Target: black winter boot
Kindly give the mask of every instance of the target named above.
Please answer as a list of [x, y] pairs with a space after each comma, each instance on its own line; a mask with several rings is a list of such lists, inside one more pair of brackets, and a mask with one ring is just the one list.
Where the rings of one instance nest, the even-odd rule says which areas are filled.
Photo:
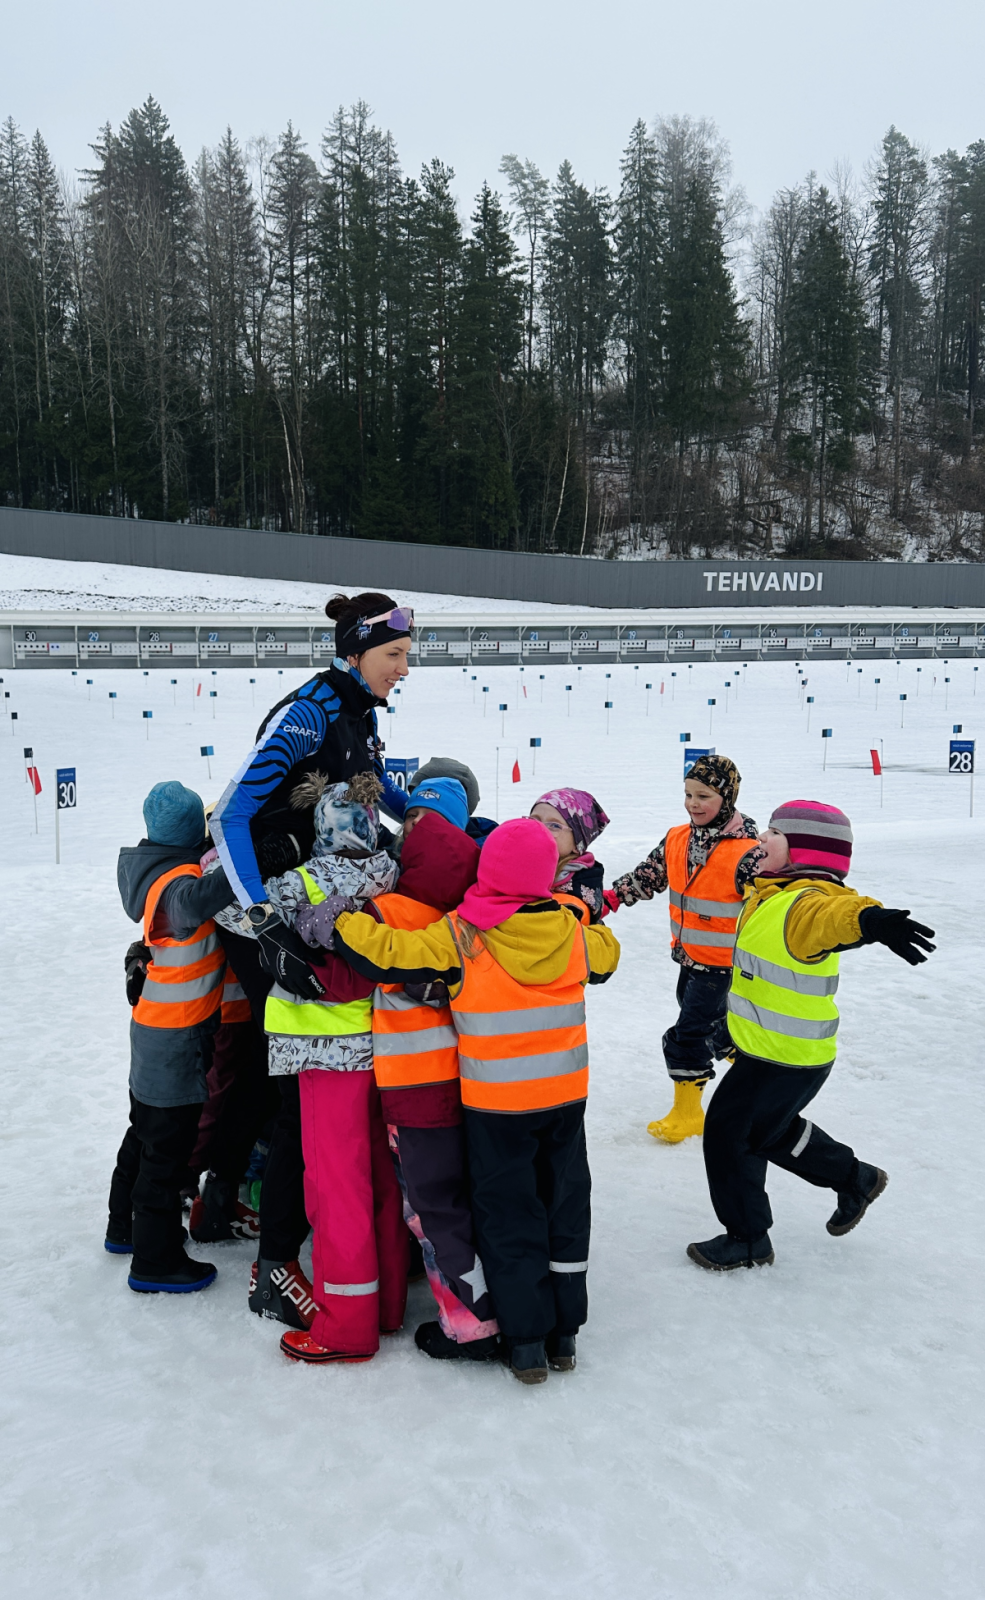
[[125, 1224], [109, 1218], [103, 1247], [108, 1253], [119, 1254], [131, 1254], [133, 1249], [132, 1234], [132, 1217]]
[[573, 1371], [576, 1366], [576, 1336], [572, 1334], [562, 1334], [555, 1331], [546, 1339], [545, 1346], [549, 1366], [556, 1371]]
[[524, 1384], [538, 1384], [546, 1382], [548, 1377], [548, 1363], [544, 1340], [512, 1344], [510, 1350], [510, 1366], [514, 1377]]
[[200, 1243], [211, 1243], [243, 1238], [254, 1239], [259, 1238], [259, 1219], [257, 1213], [240, 1201], [236, 1187], [228, 1181], [217, 1178], [210, 1174], [207, 1179], [201, 1196], [194, 1200], [189, 1221], [189, 1229], [192, 1239]]
[[873, 1166], [859, 1162], [856, 1187], [851, 1192], [838, 1192], [838, 1206], [826, 1224], [828, 1233], [837, 1237], [847, 1234], [861, 1221], [867, 1209], [885, 1190], [889, 1179], [886, 1172]]
[[415, 1343], [421, 1351], [433, 1359], [446, 1360], [468, 1360], [480, 1362], [494, 1359], [498, 1353], [499, 1340], [495, 1334], [465, 1343], [458, 1343], [444, 1334], [437, 1320], [421, 1324], [414, 1333]]
[[204, 1289], [214, 1282], [217, 1276], [217, 1270], [213, 1264], [186, 1258], [172, 1271], [151, 1276], [137, 1275], [131, 1270], [128, 1279], [128, 1285], [134, 1291], [144, 1293], [188, 1293]]
[[744, 1267], [772, 1265], [775, 1258], [768, 1233], [753, 1241], [733, 1239], [725, 1234], [705, 1242], [690, 1244], [687, 1249], [688, 1257], [703, 1268], [716, 1271], [728, 1271]]
[[297, 1260], [286, 1263], [261, 1259], [252, 1265], [249, 1307], [254, 1313], [283, 1323], [291, 1328], [305, 1331], [309, 1330], [318, 1307], [313, 1298], [312, 1288]]

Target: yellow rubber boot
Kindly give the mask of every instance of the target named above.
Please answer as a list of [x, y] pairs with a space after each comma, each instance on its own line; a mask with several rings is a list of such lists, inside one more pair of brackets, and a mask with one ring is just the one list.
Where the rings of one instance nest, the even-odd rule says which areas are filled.
[[704, 1126], [704, 1114], [702, 1106], [702, 1094], [706, 1083], [676, 1081], [673, 1107], [666, 1117], [650, 1123], [647, 1128], [648, 1133], [659, 1141], [674, 1144], [693, 1136], [701, 1136]]

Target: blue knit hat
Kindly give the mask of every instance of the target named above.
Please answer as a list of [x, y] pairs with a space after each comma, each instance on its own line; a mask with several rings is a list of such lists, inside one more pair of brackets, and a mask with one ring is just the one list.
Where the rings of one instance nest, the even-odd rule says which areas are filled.
[[409, 795], [409, 809], [424, 809], [436, 812], [457, 828], [464, 830], [468, 822], [469, 814], [466, 792], [462, 783], [454, 778], [441, 777], [423, 780]]
[[143, 814], [148, 840], [152, 843], [190, 849], [205, 839], [206, 831], [203, 802], [199, 796], [176, 780], [155, 784], [143, 803]]

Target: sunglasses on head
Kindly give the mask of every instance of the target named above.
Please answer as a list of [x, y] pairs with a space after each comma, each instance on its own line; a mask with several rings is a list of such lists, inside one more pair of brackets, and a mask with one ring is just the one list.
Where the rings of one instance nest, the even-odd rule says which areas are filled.
[[406, 633], [414, 628], [414, 610], [409, 607], [396, 607], [377, 616], [360, 618], [356, 629], [357, 637], [361, 639], [367, 638], [373, 625], [379, 623], [385, 623], [394, 633]]

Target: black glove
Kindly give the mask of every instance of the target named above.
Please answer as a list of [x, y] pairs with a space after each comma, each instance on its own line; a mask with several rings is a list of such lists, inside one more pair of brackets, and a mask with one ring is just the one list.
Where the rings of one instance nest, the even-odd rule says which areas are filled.
[[921, 951], [934, 951], [937, 946], [927, 941], [934, 936], [934, 930], [910, 919], [909, 910], [867, 907], [859, 915], [859, 925], [864, 943], [882, 943], [911, 965], [923, 964], [927, 958]]
[[446, 1005], [449, 1000], [449, 991], [447, 983], [439, 978], [428, 982], [416, 983], [404, 983], [404, 992], [409, 998], [417, 1003], [424, 1003], [436, 1006]]
[[262, 838], [255, 848], [255, 852], [260, 875], [263, 880], [278, 876], [300, 865], [302, 859], [299, 843], [293, 835], [284, 833], [273, 833]]
[[125, 976], [127, 1000], [132, 1008], [136, 1005], [141, 996], [146, 976], [147, 966], [151, 958], [151, 952], [148, 946], [141, 941], [135, 941], [129, 947], [125, 956]]
[[272, 974], [281, 987], [305, 1001], [316, 1001], [323, 998], [326, 991], [311, 969], [308, 958], [309, 952], [301, 937], [276, 916], [271, 916], [257, 933], [261, 964], [267, 972]]

